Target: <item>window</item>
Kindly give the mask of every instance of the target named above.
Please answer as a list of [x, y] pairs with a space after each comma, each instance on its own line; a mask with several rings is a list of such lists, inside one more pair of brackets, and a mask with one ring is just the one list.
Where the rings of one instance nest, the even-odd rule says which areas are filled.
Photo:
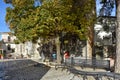
[[8, 36], [8, 40], [10, 43], [11, 39], [10, 36]]
[[9, 43], [7, 47], [9, 51], [10, 49], [11, 51], [11, 45]]

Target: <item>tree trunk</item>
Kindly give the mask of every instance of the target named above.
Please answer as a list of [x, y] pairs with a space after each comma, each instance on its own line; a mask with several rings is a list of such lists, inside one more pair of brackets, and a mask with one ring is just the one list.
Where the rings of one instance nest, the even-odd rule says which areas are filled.
[[94, 50], [94, 29], [93, 28], [95, 27], [91, 27], [89, 31], [90, 32], [89, 35], [87, 42], [87, 54], [90, 59], [91, 57], [92, 59], [93, 55], [95, 55]]
[[56, 46], [57, 56], [57, 63], [60, 64], [61, 64], [61, 60], [60, 49], [60, 42], [59, 37], [58, 35], [55, 39]]
[[[88, 28], [89, 33], [88, 33], [87, 46], [87, 54], [89, 58], [91, 58], [95, 55], [94, 50], [95, 52], [94, 47], [94, 26], [96, 18], [96, 0], [93, 0], [93, 2], [91, 2], [95, 5], [92, 7], [91, 15], [90, 13], [91, 17], [90, 15], [89, 20], [92, 20], [91, 24]], [[94, 16], [94, 17], [93, 18], [93, 16]]]
[[92, 58], [92, 48], [93, 50], [92, 45], [94, 44], [90, 44], [90, 41], [87, 40], [87, 56], [86, 54], [87, 58]]
[[116, 73], [120, 73], [120, 0], [116, 0], [117, 6], [117, 21], [116, 34], [116, 57], [115, 60], [116, 58], [115, 63], [115, 71]]

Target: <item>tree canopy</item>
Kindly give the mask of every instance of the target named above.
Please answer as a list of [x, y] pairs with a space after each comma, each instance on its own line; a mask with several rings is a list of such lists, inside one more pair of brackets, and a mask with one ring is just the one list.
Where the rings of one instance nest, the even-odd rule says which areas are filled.
[[13, 6], [7, 8], [6, 21], [10, 26], [10, 28], [18, 39], [23, 42], [29, 40], [36, 40], [40, 37], [43, 37], [48, 38], [57, 36], [61, 34], [62, 33], [66, 33], [77, 34], [80, 38], [81, 39], [85, 39], [88, 34], [88, 28], [95, 20], [90, 17], [92, 15], [90, 14], [95, 3], [93, 0], [83, 0], [79, 1], [75, 0], [3, 0], [7, 3], [11, 4]]

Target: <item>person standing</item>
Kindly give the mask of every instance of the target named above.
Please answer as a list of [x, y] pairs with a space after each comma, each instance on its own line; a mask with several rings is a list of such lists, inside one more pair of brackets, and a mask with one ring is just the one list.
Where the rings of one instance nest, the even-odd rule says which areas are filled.
[[69, 51], [65, 51], [64, 54], [64, 63], [66, 60], [67, 59], [70, 57]]
[[57, 57], [56, 53], [57, 52], [53, 51], [52, 56], [53, 61], [55, 61]]

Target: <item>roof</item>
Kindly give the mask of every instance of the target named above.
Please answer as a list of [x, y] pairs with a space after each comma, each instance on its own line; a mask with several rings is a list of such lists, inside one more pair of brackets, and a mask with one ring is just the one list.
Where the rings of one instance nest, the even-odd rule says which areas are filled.
[[0, 32], [0, 34], [8, 34], [12, 32], [10, 32]]

